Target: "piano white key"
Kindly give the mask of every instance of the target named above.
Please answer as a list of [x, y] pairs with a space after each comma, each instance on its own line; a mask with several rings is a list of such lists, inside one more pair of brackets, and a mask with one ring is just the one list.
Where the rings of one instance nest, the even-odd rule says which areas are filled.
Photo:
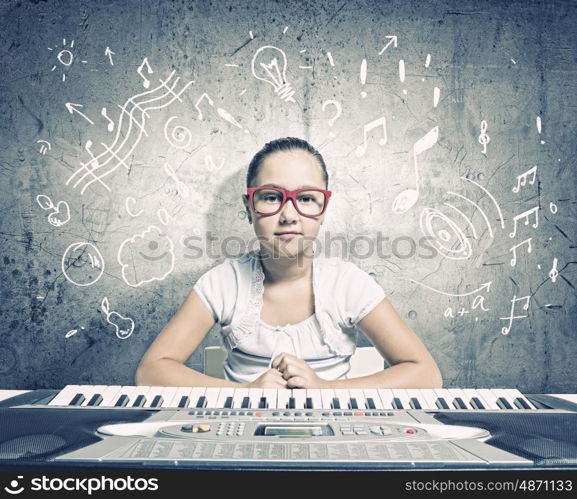
[[220, 391], [223, 388], [217, 387], [207, 387], [204, 395], [206, 398], [207, 402], [206, 407], [209, 408], [216, 408], [220, 407], [217, 404], [218, 399]]
[[496, 404], [497, 397], [493, 392], [493, 390], [487, 389], [479, 389], [478, 391], [486, 402], [487, 403], [486, 405], [488, 409], [495, 410], [501, 410], [497, 403]]
[[233, 408], [238, 409], [242, 408], [242, 404], [245, 397], [248, 397], [248, 389], [246, 388], [238, 388], [234, 390], [233, 403]]
[[420, 392], [418, 398], [423, 409], [435, 410], [439, 410], [436, 404], [437, 397], [433, 389], [421, 389], [416, 391]]
[[157, 394], [161, 396], [162, 400], [161, 404], [156, 407], [164, 408], [168, 407], [174, 396], [177, 390], [177, 387], [158, 387], [158, 393], [155, 391], [154, 395], [150, 401], [150, 405], [154, 400], [154, 398]]
[[292, 395], [292, 390], [290, 389], [281, 389], [278, 391], [277, 398], [277, 407], [280, 409], [286, 409], [288, 406], [289, 399]]
[[188, 397], [189, 399], [188, 404], [187, 402], [186, 408], [191, 407], [195, 407], [197, 401], [192, 401], [192, 397], [190, 397], [191, 391], [194, 390], [190, 387], [177, 387], [172, 398], [170, 399], [164, 407], [175, 408], [175, 409], [179, 408], [179, 405], [183, 397]]
[[127, 403], [122, 407], [130, 407], [134, 401], [132, 395], [138, 387], [130, 385], [123, 385], [117, 393], [115, 397], [112, 401], [112, 406], [115, 407], [117, 403], [122, 396], [123, 395], [127, 395], [128, 399]]
[[230, 396], [231, 400], [234, 394], [234, 388], [232, 387], [222, 387], [220, 390], [216, 404], [216, 407], [221, 408], [225, 408], [226, 401]]
[[84, 386], [81, 393], [82, 393], [85, 398], [81, 405], [80, 406], [86, 407], [88, 403], [92, 398], [94, 394], [99, 393], [103, 390], [104, 386], [105, 385], [91, 385], [89, 386]]
[[519, 408], [514, 402], [514, 398], [510, 398], [506, 390], [502, 389], [493, 389], [493, 392], [497, 398], [503, 398], [508, 402], [511, 407], [511, 409], [505, 408], [506, 409], [500, 408], [503, 410], [519, 410]]
[[298, 409], [303, 409], [305, 408], [306, 398], [306, 389], [293, 389], [292, 392], [293, 396], [295, 400], [295, 408]]
[[[536, 409], [535, 405], [522, 394], [519, 390], [515, 389], [505, 389], [504, 391], [507, 395], [508, 399], [512, 401], [512, 405], [515, 405], [515, 400], [518, 398], [525, 401], [528, 405], [530, 410], [531, 409]], [[525, 410], [529, 410], [524, 408], [523, 408]]]
[[103, 399], [99, 407], [112, 407], [113, 405], [112, 401], [116, 398], [117, 394], [121, 388], [120, 386], [116, 385], [112, 385], [106, 387], [103, 391], [102, 395]]
[[82, 393], [84, 387], [80, 385], [67, 385], [49, 402], [48, 406], [68, 406], [70, 402], [74, 397], [77, 393]]
[[383, 409], [384, 407], [378, 393], [377, 389], [364, 389], [364, 392], [365, 400], [372, 399], [375, 405], [376, 410], [377, 409]]
[[[453, 401], [457, 398], [461, 399], [465, 405], [465, 409], [469, 410], [474, 408], [468, 402], [468, 401], [463, 390], [459, 389], [448, 389], [449, 393], [453, 396]], [[454, 402], [451, 404], [453, 408], [462, 410], [458, 404], [457, 406]]]
[[146, 401], [148, 401], [148, 393], [152, 387], [148, 386], [136, 386], [130, 397], [130, 399], [128, 403], [125, 407], [134, 407], [134, 404], [139, 396], [142, 395], [146, 398]]
[[349, 390], [345, 389], [334, 389], [335, 397], [333, 397], [339, 400], [340, 410], [345, 410], [349, 408]]
[[379, 389], [377, 390], [381, 400], [381, 403], [384, 409], [393, 409], [392, 400], [393, 402], [393, 393], [391, 389]]
[[322, 408], [325, 409], [331, 409], [332, 407], [332, 401], [335, 395], [333, 389], [322, 389], [321, 392]]
[[414, 407], [411, 403], [411, 399], [415, 399], [419, 404], [420, 405], [420, 409], [423, 409], [423, 403], [424, 402], [419, 399], [420, 395], [420, 391], [416, 389], [405, 389], [409, 403], [408, 409], [419, 409], [419, 407]]
[[264, 389], [263, 392], [263, 396], [266, 398], [268, 406], [269, 409], [273, 409], [278, 408], [277, 401], [277, 396], [278, 390], [276, 389]]
[[411, 409], [409, 398], [405, 389], [392, 389], [393, 393], [393, 398], [398, 398], [401, 402], [403, 406], [404, 409]]
[[[472, 407], [474, 407], [472, 402], [473, 398], [477, 398], [481, 403], [484, 406], [485, 410], [489, 408], [489, 404], [485, 401], [484, 397], [479, 392], [479, 390], [473, 389], [462, 389], [462, 390], [464, 394], [467, 399], [466, 402]], [[482, 410], [484, 409], [480, 409], [478, 410]]]
[[[365, 404], [366, 402], [364, 394], [363, 389], [349, 389], [349, 400], [355, 398], [353, 399], [355, 399], [357, 403], [357, 407], [359, 410], [363, 410], [367, 408]], [[349, 401], [349, 405], [346, 407], [349, 408], [350, 406], [350, 401]]]
[[[448, 409], [442, 409], [441, 407], [441, 410], [455, 410], [455, 407], [453, 403], [454, 399], [454, 397], [450, 392], [448, 389], [434, 389], [434, 391], [437, 396], [437, 398], [441, 398], [445, 400], [446, 404], [448, 405]], [[436, 407], [440, 408], [439, 406]]]
[[323, 403], [320, 389], [307, 389], [306, 392], [306, 397], [312, 399], [313, 407], [315, 409], [319, 409], [323, 408]]
[[250, 407], [256, 409], [260, 408], [259, 407], [260, 400], [263, 395], [263, 389], [261, 388], [249, 388], [248, 392], [248, 396], [250, 400]]

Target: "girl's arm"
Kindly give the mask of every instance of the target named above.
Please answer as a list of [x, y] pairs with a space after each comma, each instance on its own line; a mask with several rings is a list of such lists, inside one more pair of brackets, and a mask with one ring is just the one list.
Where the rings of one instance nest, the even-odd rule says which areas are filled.
[[357, 324], [388, 363], [390, 367], [374, 374], [362, 377], [325, 382], [323, 387], [328, 388], [438, 388], [442, 387], [442, 377], [435, 361], [419, 338], [398, 314], [390, 302], [385, 298], [368, 314]]
[[146, 352], [137, 369], [135, 379], [136, 385], [159, 386], [219, 386], [238, 387], [239, 384], [226, 380], [211, 377], [189, 368], [183, 364], [202, 342], [206, 335], [214, 325], [215, 321], [211, 314], [194, 290], [192, 290], [175, 315], [157, 337]]

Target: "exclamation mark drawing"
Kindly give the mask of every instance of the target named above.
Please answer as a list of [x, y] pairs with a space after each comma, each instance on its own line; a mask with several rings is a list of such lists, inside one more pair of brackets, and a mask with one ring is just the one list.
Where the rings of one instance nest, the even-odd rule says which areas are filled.
[[[402, 60], [399, 60], [399, 76], [401, 83], [404, 83], [405, 79], [405, 67], [404, 60], [400, 59]], [[403, 92], [406, 96], [407, 94], [407, 90], [403, 88]]]
[[[360, 80], [362, 85], [364, 86], [366, 82], [367, 70], [367, 62], [364, 58], [361, 64], [360, 75]], [[361, 97], [364, 98], [367, 96], [367, 93], [364, 91], [361, 92]]]
[[[542, 126], [541, 117], [539, 116], [537, 116], [536, 120], [536, 124], [539, 135], [541, 135], [542, 130]], [[540, 141], [541, 144], [545, 144], [545, 141], [543, 140]]]

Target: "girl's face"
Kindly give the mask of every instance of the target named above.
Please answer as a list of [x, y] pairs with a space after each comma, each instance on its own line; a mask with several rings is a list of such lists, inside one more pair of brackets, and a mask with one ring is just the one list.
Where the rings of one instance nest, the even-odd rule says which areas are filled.
[[[300, 255], [311, 256], [313, 246], [326, 212], [314, 218], [302, 216], [297, 212], [291, 200], [288, 200], [281, 210], [275, 215], [267, 216], [259, 215], [253, 211], [246, 193], [243, 197], [243, 202], [253, 222], [255, 233], [259, 240], [261, 248], [267, 254], [278, 257], [294, 258]], [[307, 187], [325, 189], [322, 168], [316, 159], [308, 152], [301, 150], [274, 152], [264, 158], [253, 187], [268, 186], [280, 188], [291, 191], [297, 189]], [[299, 233], [293, 237], [281, 237], [279, 233], [288, 231]]]

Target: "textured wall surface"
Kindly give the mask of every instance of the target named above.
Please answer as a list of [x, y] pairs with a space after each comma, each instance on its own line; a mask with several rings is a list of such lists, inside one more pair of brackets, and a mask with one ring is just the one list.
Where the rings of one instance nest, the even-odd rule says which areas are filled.
[[[252, 227], [245, 221], [241, 200], [248, 161], [267, 140], [289, 135], [304, 137], [321, 150], [328, 165], [333, 199], [319, 241], [323, 251], [352, 261], [375, 277], [399, 312], [432, 351], [449, 387], [517, 387], [526, 393], [575, 392], [577, 377], [576, 237], [577, 7], [574, 1], [276, 1], [2, 1], [0, 3], [0, 113], [1, 299], [0, 388], [57, 388], [70, 383], [131, 384], [138, 361], [201, 274], [227, 257], [256, 247]], [[201, 350], [188, 360], [191, 367], [202, 367]], [[217, 345], [219, 332], [215, 326], [204, 343]]]

